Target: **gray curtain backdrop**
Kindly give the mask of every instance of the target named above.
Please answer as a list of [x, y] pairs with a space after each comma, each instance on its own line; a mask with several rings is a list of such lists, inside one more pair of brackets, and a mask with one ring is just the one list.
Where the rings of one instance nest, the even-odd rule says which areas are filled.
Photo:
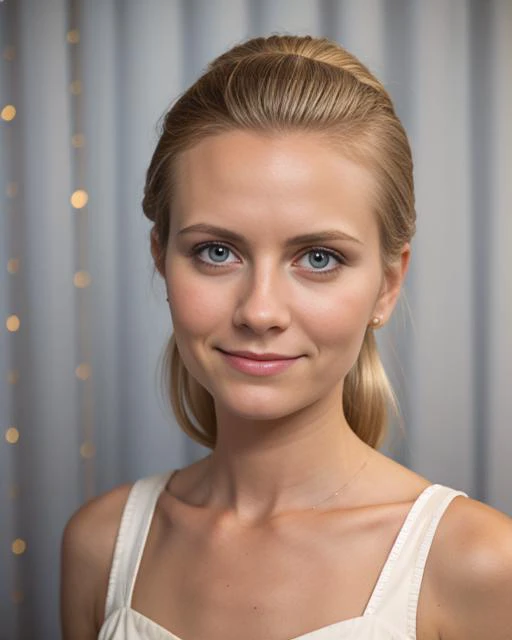
[[[418, 229], [404, 300], [392, 323], [378, 334], [381, 350], [401, 403], [404, 433], [396, 420], [384, 451], [430, 480], [457, 488], [511, 515], [512, 365], [511, 217], [512, 189], [512, 3], [508, 0], [180, 0], [4, 0], [0, 2], [0, 354], [0, 640], [60, 638], [58, 618], [59, 548], [62, 530], [71, 513], [86, 500], [121, 483], [188, 464], [208, 452], [182, 434], [167, 409], [158, 378], [159, 357], [171, 330], [163, 284], [152, 273], [147, 222], [140, 208], [145, 171], [157, 139], [156, 124], [172, 101], [197, 77], [210, 59], [244, 38], [276, 32], [329, 36], [357, 54], [384, 82], [410, 135], [415, 159]], [[78, 188], [88, 193], [87, 205], [76, 209], [69, 200]], [[17, 108], [11, 119], [7, 105]]]

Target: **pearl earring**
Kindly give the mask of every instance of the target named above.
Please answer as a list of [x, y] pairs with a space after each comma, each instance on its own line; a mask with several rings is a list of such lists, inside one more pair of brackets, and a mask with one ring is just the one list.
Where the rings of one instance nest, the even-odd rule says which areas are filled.
[[376, 328], [379, 327], [382, 321], [381, 317], [377, 316], [375, 316], [371, 319], [371, 323], [372, 328]]

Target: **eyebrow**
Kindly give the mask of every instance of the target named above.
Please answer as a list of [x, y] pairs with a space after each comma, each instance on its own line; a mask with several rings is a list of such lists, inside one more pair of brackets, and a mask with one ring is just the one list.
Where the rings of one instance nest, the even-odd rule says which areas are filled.
[[[363, 243], [358, 239], [344, 232], [337, 230], [327, 230], [321, 232], [299, 235], [288, 239], [285, 244], [288, 247], [308, 243], [316, 243], [331, 240], [340, 240], [353, 242], [362, 245]], [[246, 242], [244, 237], [230, 230], [210, 224], [198, 223], [184, 228], [179, 231], [177, 235], [179, 236], [194, 232], [202, 232], [211, 234], [229, 240], [242, 243]]]

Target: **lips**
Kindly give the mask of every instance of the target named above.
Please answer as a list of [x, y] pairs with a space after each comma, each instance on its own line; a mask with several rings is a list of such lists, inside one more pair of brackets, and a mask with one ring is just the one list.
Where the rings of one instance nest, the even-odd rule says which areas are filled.
[[223, 353], [230, 355], [252, 360], [263, 361], [274, 361], [291, 360], [295, 359], [301, 356], [293, 356], [271, 352], [265, 353], [260, 353], [245, 351], [227, 351], [222, 349], [218, 349]]
[[291, 357], [287, 355], [272, 353], [258, 353], [242, 351], [234, 352], [228, 352], [218, 349], [225, 361], [231, 368], [247, 375], [254, 376], [265, 376], [274, 375], [285, 371], [295, 364], [301, 357]]

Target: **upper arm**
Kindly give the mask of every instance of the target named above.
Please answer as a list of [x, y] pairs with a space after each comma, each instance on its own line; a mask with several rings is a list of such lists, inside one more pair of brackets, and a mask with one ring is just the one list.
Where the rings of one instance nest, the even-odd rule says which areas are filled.
[[67, 523], [63, 533], [61, 544], [60, 591], [60, 609], [62, 636], [64, 640], [96, 640], [104, 611], [103, 607], [108, 587], [108, 578], [120, 519], [129, 490], [129, 485], [124, 485], [87, 503], [75, 512]]
[[436, 591], [438, 595], [440, 613], [440, 636], [442, 640], [512, 640], [512, 519], [489, 506], [474, 500], [461, 498], [446, 511], [446, 521], [443, 525], [442, 544], [438, 545], [436, 560]]

